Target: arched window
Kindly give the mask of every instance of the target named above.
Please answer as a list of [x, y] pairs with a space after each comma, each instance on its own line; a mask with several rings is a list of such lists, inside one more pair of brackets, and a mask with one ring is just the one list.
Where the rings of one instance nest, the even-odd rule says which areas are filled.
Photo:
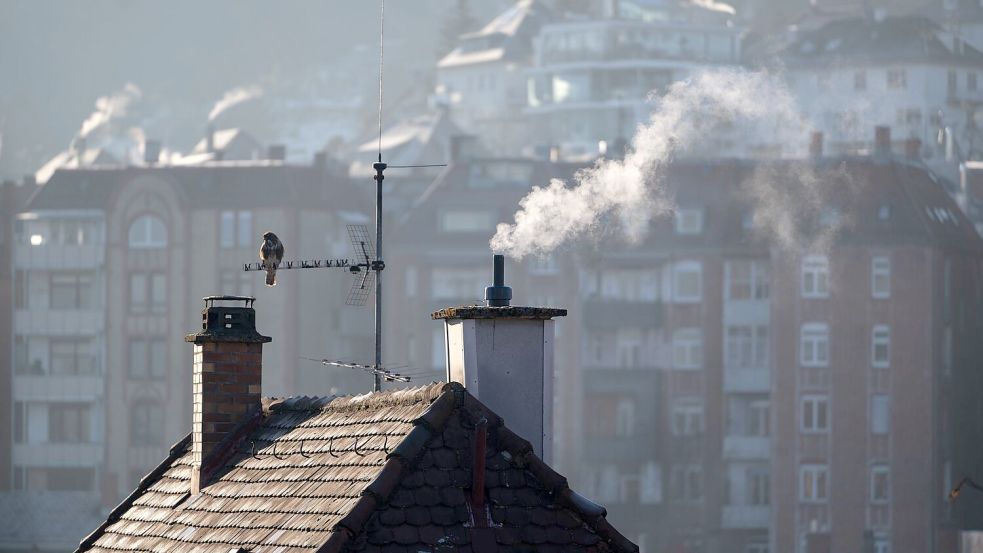
[[128, 238], [129, 248], [145, 249], [165, 248], [167, 244], [167, 230], [165, 224], [159, 217], [152, 215], [143, 215], [134, 220], [129, 227]]

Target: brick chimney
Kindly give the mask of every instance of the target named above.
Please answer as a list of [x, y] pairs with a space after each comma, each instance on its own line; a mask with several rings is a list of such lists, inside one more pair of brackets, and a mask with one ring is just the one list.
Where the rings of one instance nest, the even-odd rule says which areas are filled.
[[[224, 464], [225, 457], [233, 451], [234, 442], [258, 422], [262, 412], [261, 393], [262, 365], [262, 347], [272, 339], [259, 334], [255, 327], [255, 312], [252, 305], [256, 298], [233, 296], [210, 296], [203, 299], [206, 307], [202, 310], [202, 331], [186, 336], [185, 340], [194, 344], [193, 380], [193, 417], [192, 444], [193, 462], [191, 494], [198, 494], [213, 472]], [[229, 306], [224, 304], [241, 302], [244, 306]]]
[[552, 449], [553, 423], [553, 370], [554, 317], [565, 316], [567, 310], [542, 307], [526, 307], [510, 306], [511, 288], [504, 286], [504, 257], [497, 254], [494, 258], [494, 285], [485, 289], [486, 306], [448, 307], [432, 314], [432, 319], [444, 321], [448, 381], [459, 382], [476, 398], [505, 419], [511, 429], [532, 444], [536, 454], [549, 463]]

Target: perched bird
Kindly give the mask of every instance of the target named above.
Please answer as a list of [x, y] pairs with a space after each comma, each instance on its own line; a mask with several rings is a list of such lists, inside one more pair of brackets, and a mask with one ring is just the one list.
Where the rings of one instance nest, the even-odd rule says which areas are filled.
[[267, 231], [263, 236], [264, 241], [261, 247], [259, 256], [263, 266], [267, 272], [266, 284], [271, 287], [276, 285], [276, 271], [278, 266], [282, 260], [284, 255], [284, 249], [283, 245], [277, 236], [272, 232]]

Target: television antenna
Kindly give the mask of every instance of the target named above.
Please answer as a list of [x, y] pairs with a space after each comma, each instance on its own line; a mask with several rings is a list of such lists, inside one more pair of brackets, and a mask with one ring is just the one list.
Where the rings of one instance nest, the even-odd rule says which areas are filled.
[[[279, 269], [296, 269], [346, 267], [356, 276], [346, 303], [350, 305], [364, 305], [371, 292], [373, 281], [375, 288], [375, 314], [374, 321], [375, 347], [374, 364], [370, 366], [331, 360], [314, 360], [326, 365], [346, 367], [371, 372], [374, 376], [374, 391], [381, 391], [383, 381], [409, 382], [410, 377], [399, 375], [384, 368], [381, 363], [382, 349], [382, 309], [383, 305], [382, 282], [382, 272], [385, 268], [383, 257], [383, 185], [385, 169], [405, 169], [445, 167], [447, 164], [389, 165], [383, 161], [382, 150], [383, 122], [384, 56], [385, 0], [380, 0], [379, 30], [378, 147], [377, 160], [372, 166], [375, 171], [376, 193], [375, 220], [375, 247], [373, 251], [368, 231], [364, 225], [348, 225], [349, 236], [355, 249], [357, 260], [304, 260], [297, 262], [280, 262]], [[245, 271], [263, 270], [262, 263], [244, 264]]]

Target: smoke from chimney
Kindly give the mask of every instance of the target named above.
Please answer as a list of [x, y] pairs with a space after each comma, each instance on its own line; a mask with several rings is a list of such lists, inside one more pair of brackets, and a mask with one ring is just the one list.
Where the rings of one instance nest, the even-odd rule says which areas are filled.
[[215, 103], [208, 115], [208, 121], [212, 122], [224, 112], [234, 106], [253, 99], [260, 97], [263, 93], [262, 89], [257, 86], [240, 87], [227, 91], [220, 100]]
[[134, 83], [127, 83], [123, 89], [110, 95], [98, 98], [96, 102], [96, 110], [83, 122], [78, 136], [84, 138], [91, 134], [94, 130], [107, 124], [113, 120], [126, 115], [131, 104], [142, 97], [142, 91]]
[[557, 178], [544, 187], [537, 187], [520, 201], [514, 224], [500, 224], [490, 243], [491, 250], [517, 258], [532, 254], [547, 254], [566, 242], [608, 226], [618, 229], [629, 242], [637, 242], [647, 233], [651, 218], [670, 214], [675, 207], [663, 180], [666, 165], [675, 154], [692, 149], [720, 130], [720, 125], [734, 125], [746, 136], [770, 135], [777, 144], [799, 144], [810, 126], [797, 110], [794, 100], [781, 78], [767, 73], [732, 70], [710, 71], [671, 86], [665, 96], [658, 100], [648, 122], [638, 128], [630, 149], [623, 160], [601, 159], [592, 167], [577, 173], [571, 186]]

